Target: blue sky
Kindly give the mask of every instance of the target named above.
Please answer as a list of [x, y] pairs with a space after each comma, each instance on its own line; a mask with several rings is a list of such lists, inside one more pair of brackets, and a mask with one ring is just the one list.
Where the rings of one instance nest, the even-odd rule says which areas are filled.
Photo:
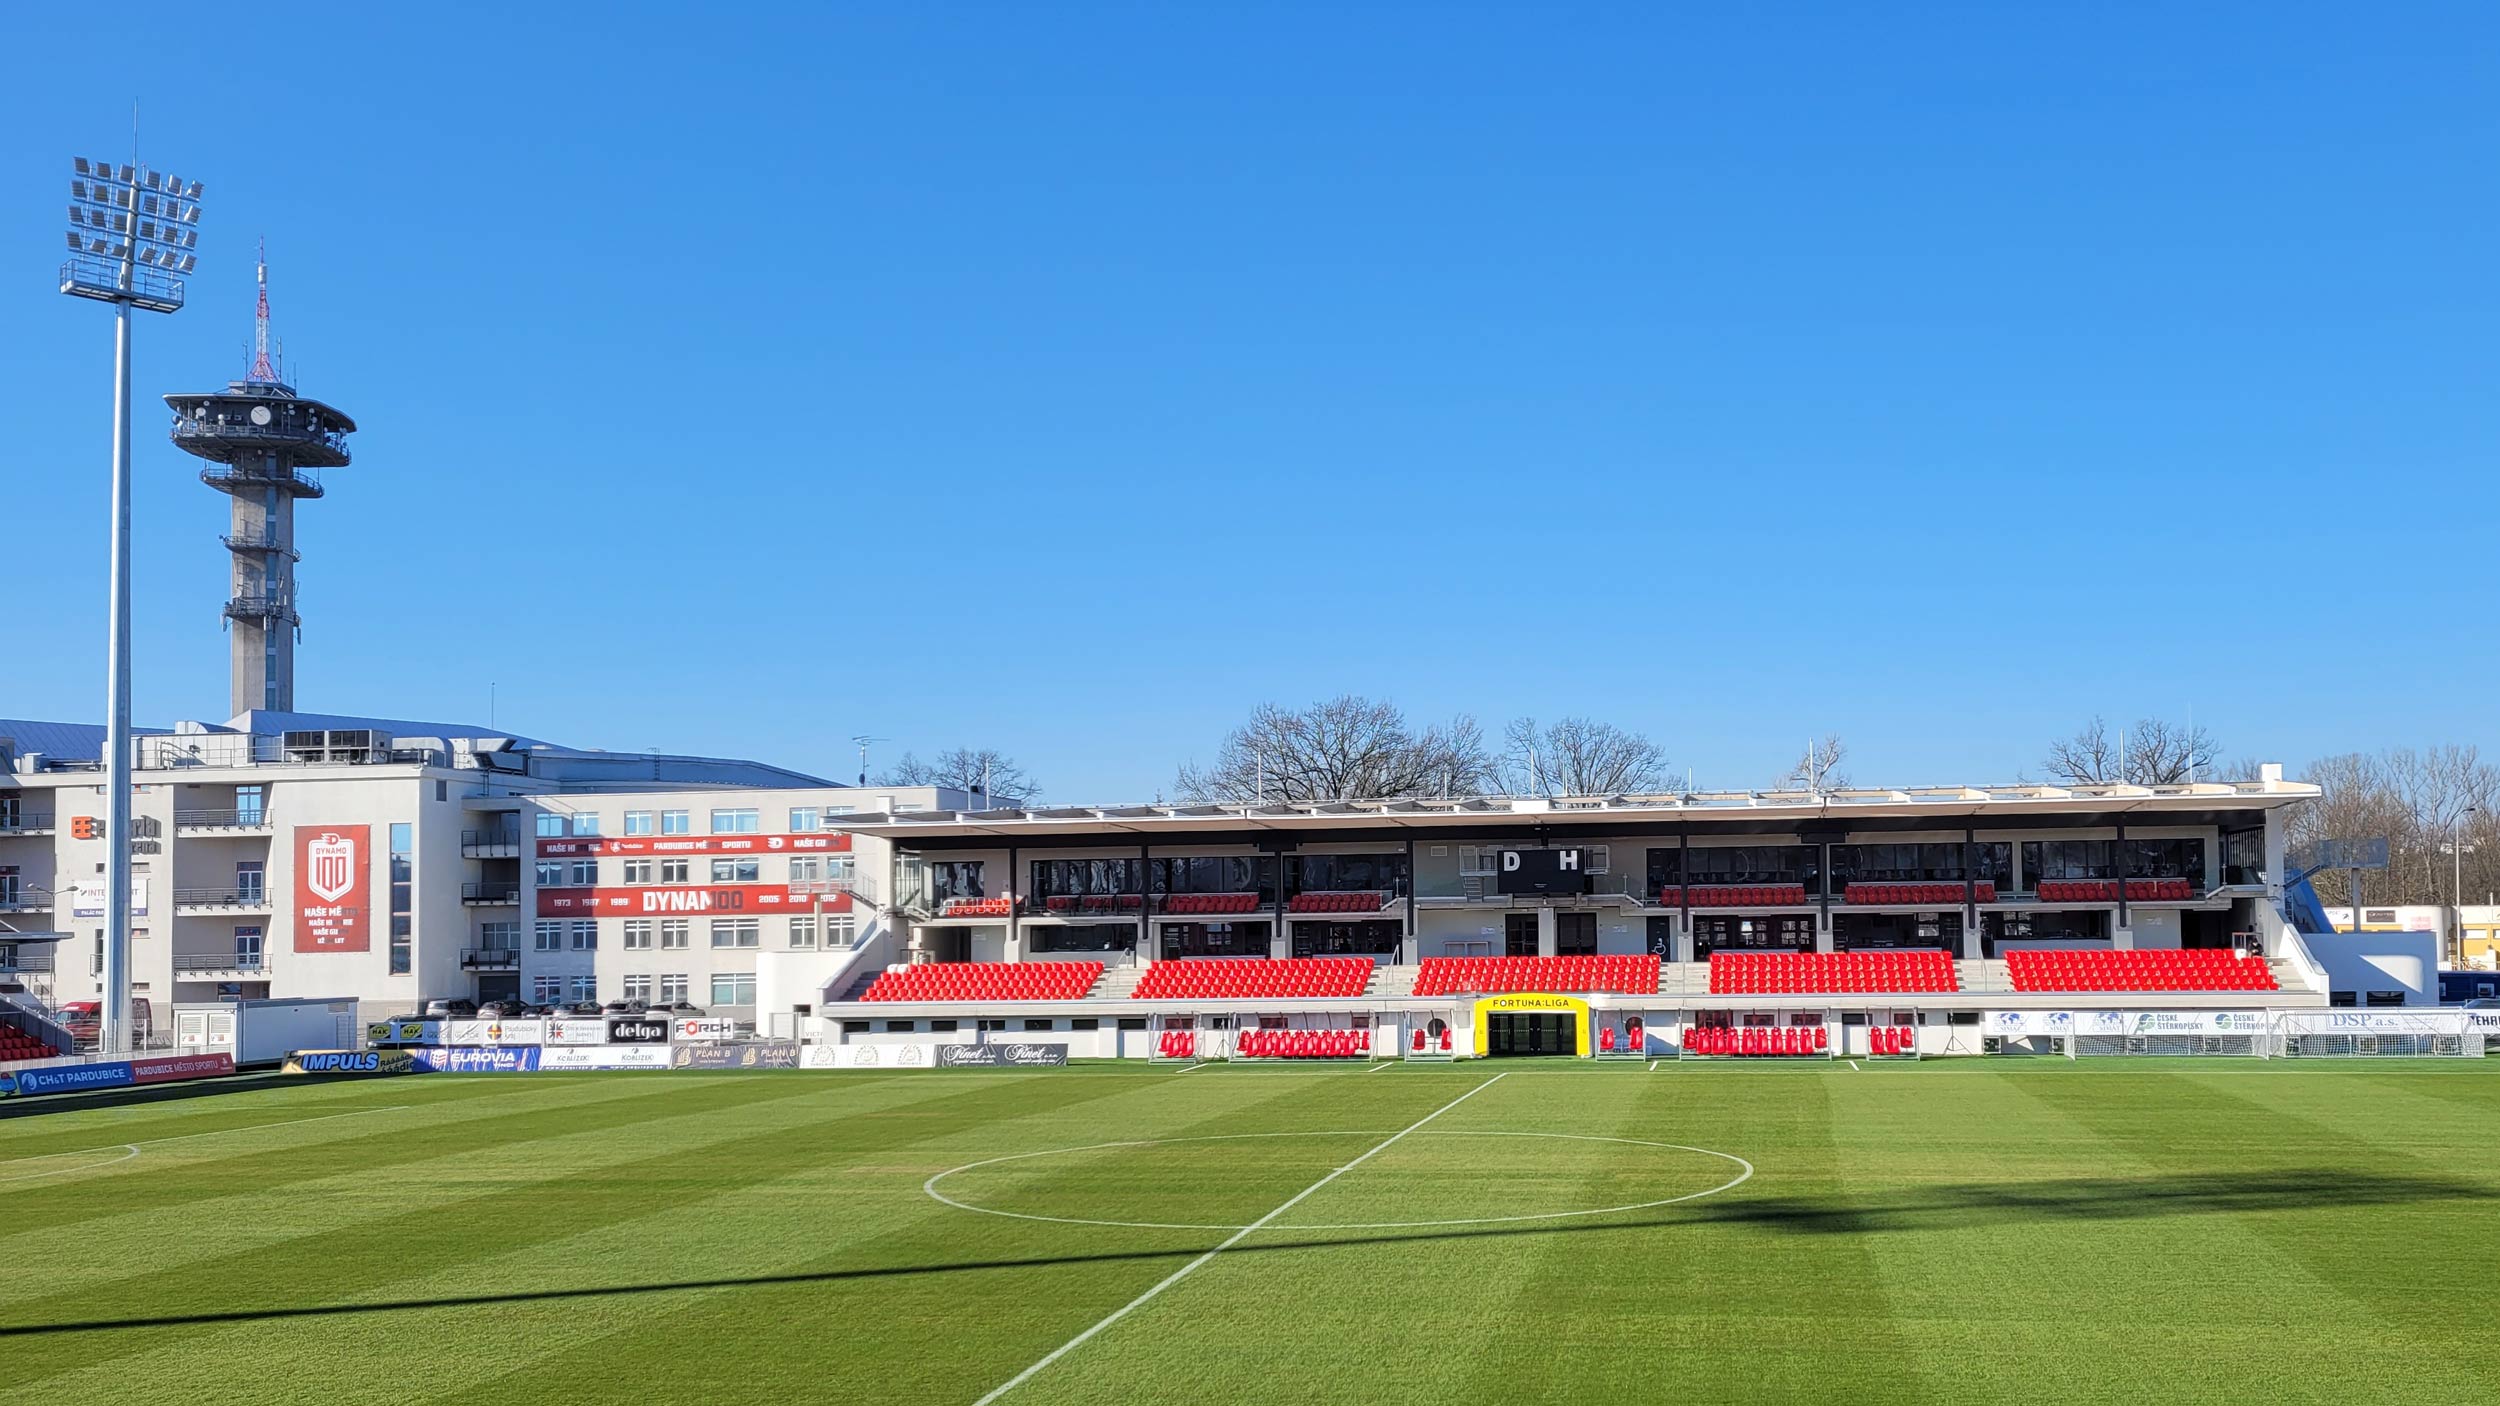
[[998, 745], [1068, 801], [1148, 798], [1256, 702], [1371, 692], [1425, 717], [1591, 714], [1651, 733], [1704, 785], [1766, 785], [1814, 732], [1845, 734], [1861, 781], [2008, 780], [2090, 714], [2195, 716], [2236, 755], [2281, 758], [2488, 737], [2495, 684], [2493, 150], [2500, 11], [2480, 5], [2274, 5], [1561, 7], [1550, 6], [591, 8], [537, 19], [507, 9], [252, 6], [247, 25], [142, 5], [139, 45], [53, 10], [5, 62], [0, 363], [19, 409], [1, 454], [12, 606], [0, 715], [93, 719], [101, 710], [110, 316], [52, 291], [68, 154], [124, 152], [132, 91], [143, 101], [146, 158], [211, 187], [190, 308], [139, 329], [138, 708], [146, 721], [223, 713], [223, 503], [164, 440], [155, 396], [239, 376], [250, 328], [252, 239], [268, 236], [278, 325], [302, 388], [358, 418], [357, 460], [303, 516], [301, 707], [482, 720], [587, 745], [740, 753], [843, 776], [856, 732], [914, 749]]

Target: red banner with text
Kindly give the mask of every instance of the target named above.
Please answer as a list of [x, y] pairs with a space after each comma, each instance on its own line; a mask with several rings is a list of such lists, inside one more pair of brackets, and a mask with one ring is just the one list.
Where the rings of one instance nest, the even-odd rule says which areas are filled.
[[851, 911], [851, 895], [844, 893], [819, 895], [793, 892], [784, 885], [654, 885], [650, 886], [549, 889], [537, 890], [536, 911], [538, 917], [621, 917], [808, 913], [820, 909], [831, 914]]
[[366, 825], [296, 826], [294, 944], [295, 952], [363, 952], [369, 950], [368, 904], [370, 827]]

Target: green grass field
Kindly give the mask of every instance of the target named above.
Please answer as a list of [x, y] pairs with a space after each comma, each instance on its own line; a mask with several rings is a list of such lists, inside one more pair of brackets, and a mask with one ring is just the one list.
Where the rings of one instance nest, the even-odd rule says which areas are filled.
[[2500, 1068], [2481, 1062], [1971, 1061], [1882, 1068], [1606, 1067], [1525, 1062], [1378, 1069], [1084, 1067], [1026, 1072], [435, 1076], [356, 1083], [262, 1080], [228, 1093], [106, 1106], [15, 1104], [0, 1123], [0, 1400], [38, 1402], [978, 1401], [1128, 1305], [1133, 1308], [1004, 1392], [1001, 1402], [1952, 1401], [2500, 1401]]

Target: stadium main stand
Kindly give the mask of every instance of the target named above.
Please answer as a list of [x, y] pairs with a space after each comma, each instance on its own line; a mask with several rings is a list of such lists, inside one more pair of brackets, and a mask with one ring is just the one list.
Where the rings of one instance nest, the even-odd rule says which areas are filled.
[[1241, 1058], [1315, 1059], [1349, 1059], [1369, 1056], [1370, 1030], [1321, 1030], [1249, 1029], [1240, 1032], [1235, 1042], [1235, 1056]]
[[1714, 994], [1813, 994], [1954, 992], [1961, 990], [1953, 961], [1946, 953], [1925, 951], [1810, 953], [1725, 951], [1713, 952], [1710, 963], [1710, 991]]
[[1154, 963], [1146, 971], [1131, 994], [1137, 1000], [1239, 1000], [1360, 997], [1371, 981], [1374, 963], [1369, 957], [1326, 957], [1322, 958], [1249, 959], [1221, 958], [1169, 960]]
[[2280, 989], [2267, 961], [2229, 949], [2166, 949], [2120, 950], [2093, 949], [2066, 951], [2011, 950], [2005, 954], [2009, 978], [2016, 991], [2270, 991]]
[[1633, 995], [1654, 995], [1659, 991], [1660, 963], [1654, 954], [1536, 957], [1426, 957], [1417, 974], [1414, 995], [1434, 997], [1458, 993], [1554, 992], [1597, 992]]
[[1083, 999], [1105, 971], [1102, 962], [924, 963], [881, 973], [859, 999], [866, 1001], [1061, 1001]]

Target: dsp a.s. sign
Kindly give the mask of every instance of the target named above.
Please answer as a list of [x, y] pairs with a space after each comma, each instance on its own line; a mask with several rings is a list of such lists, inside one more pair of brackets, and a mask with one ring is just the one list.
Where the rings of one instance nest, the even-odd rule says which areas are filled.
[[299, 952], [363, 952], [369, 950], [368, 899], [370, 861], [368, 824], [295, 827], [295, 878], [294, 951]]

